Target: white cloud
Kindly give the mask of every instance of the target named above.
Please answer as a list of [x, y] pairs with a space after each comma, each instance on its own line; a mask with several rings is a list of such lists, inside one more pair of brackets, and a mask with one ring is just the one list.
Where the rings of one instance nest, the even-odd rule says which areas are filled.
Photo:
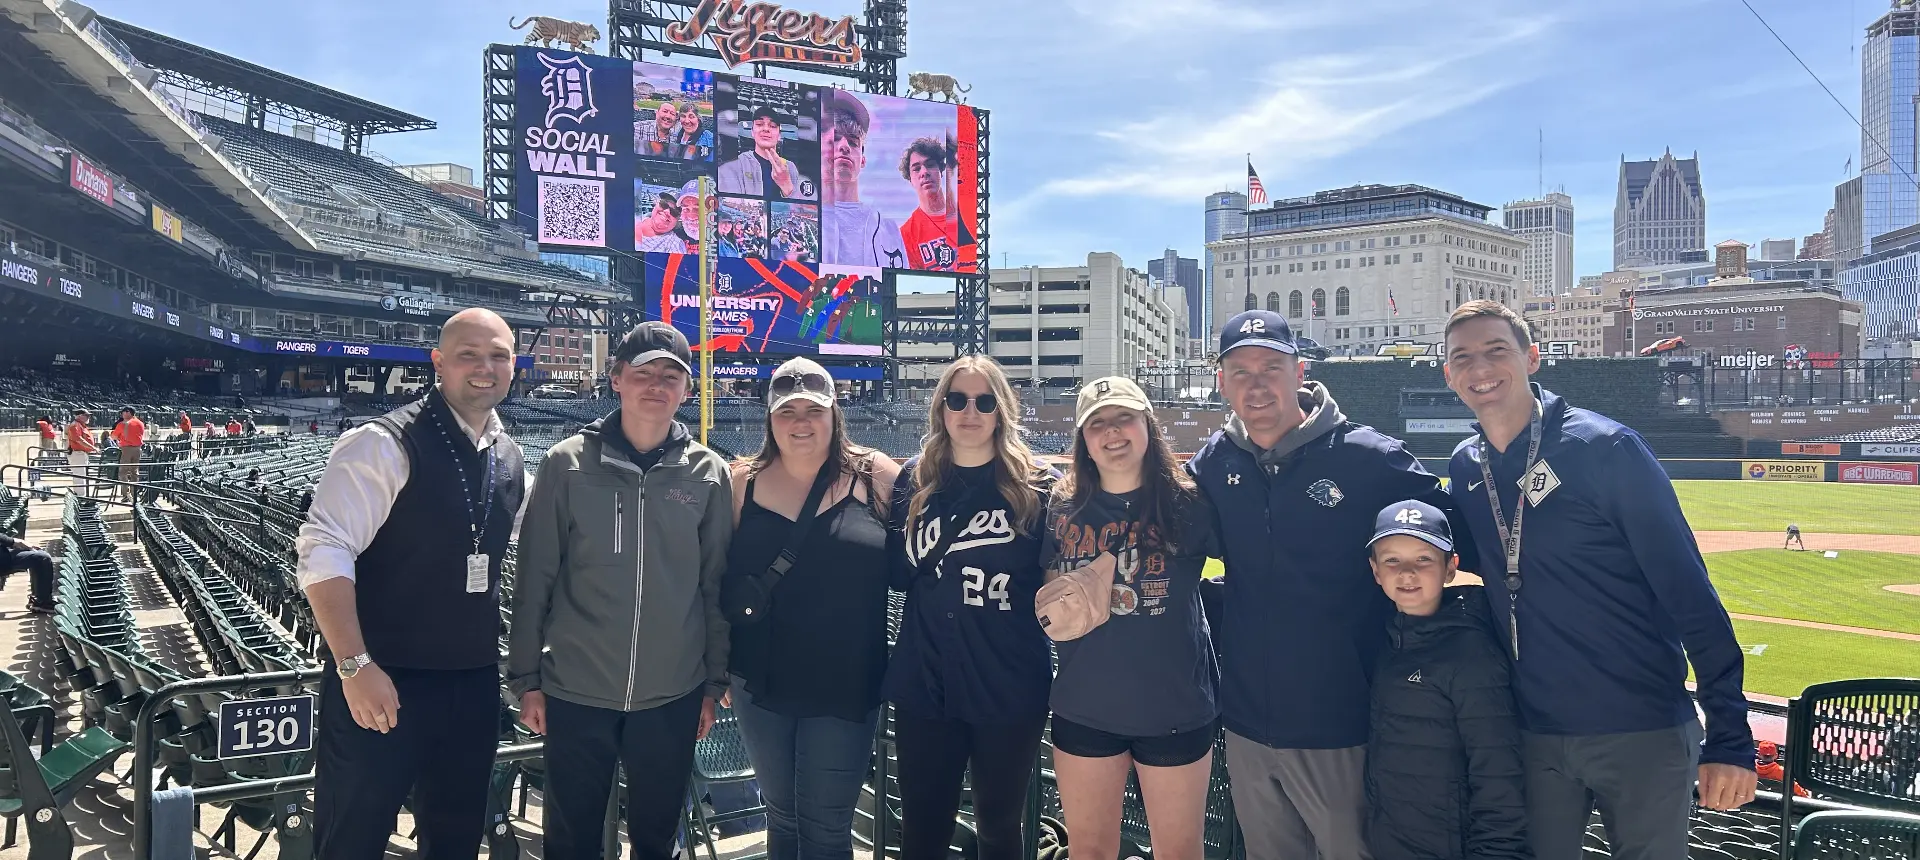
[[1524, 79], [1514, 71], [1525, 63], [1488, 63], [1485, 55], [1507, 51], [1540, 35], [1550, 25], [1549, 19], [1508, 17], [1425, 34], [1420, 42], [1367, 53], [1328, 53], [1300, 56], [1269, 65], [1237, 90], [1261, 93], [1252, 99], [1236, 99], [1239, 108], [1211, 99], [1188, 101], [1180, 107], [1094, 135], [1108, 150], [1089, 160], [1096, 169], [1043, 182], [1032, 194], [1039, 198], [1124, 195], [1166, 200], [1188, 200], [1223, 187], [1237, 187], [1243, 176], [1242, 160], [1249, 151], [1269, 182], [1304, 169], [1309, 164], [1345, 154], [1384, 136], [1466, 107]]

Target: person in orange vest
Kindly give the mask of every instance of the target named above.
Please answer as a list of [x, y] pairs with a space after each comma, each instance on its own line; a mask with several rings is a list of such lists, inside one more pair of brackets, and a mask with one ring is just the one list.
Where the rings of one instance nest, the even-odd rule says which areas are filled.
[[65, 428], [68, 451], [68, 461], [72, 477], [71, 490], [85, 496], [88, 491], [88, 481], [87, 477], [91, 462], [91, 455], [98, 451], [89, 431], [90, 413], [83, 409], [74, 414], [72, 422]]
[[187, 412], [183, 410], [179, 412], [179, 423], [180, 431], [183, 436], [190, 437], [193, 435], [193, 425]]
[[135, 499], [139, 475], [139, 466], [146, 428], [131, 406], [122, 406], [120, 423], [113, 429], [112, 438], [118, 443], [120, 452], [120, 465], [118, 478], [122, 483], [122, 498], [131, 504]]
[[[1756, 771], [1758, 778], [1784, 784], [1786, 779], [1785, 769], [1779, 758], [1778, 746], [1774, 741], [1762, 740], [1757, 743]], [[1795, 796], [1805, 797], [1811, 794], [1796, 783], [1791, 787]]]
[[236, 437], [241, 435], [243, 431], [243, 426], [237, 417], [231, 417], [225, 428], [226, 435], [230, 437]]
[[36, 420], [37, 428], [40, 436], [42, 448], [47, 450], [56, 449], [57, 435], [49, 416], [43, 415]]

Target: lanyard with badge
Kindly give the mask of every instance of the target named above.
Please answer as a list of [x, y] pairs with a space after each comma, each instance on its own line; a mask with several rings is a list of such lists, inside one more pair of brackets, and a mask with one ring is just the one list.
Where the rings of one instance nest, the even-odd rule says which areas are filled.
[[480, 550], [490, 514], [495, 478], [495, 446], [488, 446], [482, 499], [477, 520], [474, 511], [472, 495], [461, 452], [448, 430], [444, 417], [436, 416], [436, 423], [455, 458], [456, 469], [461, 485], [472, 541], [472, 552], [466, 558], [465, 590], [469, 595], [489, 592], [490, 558]]
[[[1511, 526], [1507, 522], [1490, 467], [1491, 448], [1483, 432], [1479, 444], [1479, 464], [1491, 506], [1491, 510], [1503, 547], [1506, 564], [1505, 584], [1509, 595], [1509, 620], [1510, 642], [1513, 659], [1519, 660], [1519, 641], [1517, 625], [1517, 596], [1522, 584], [1519, 561], [1523, 519], [1527, 501], [1524, 485], [1516, 497], [1516, 508]], [[1527, 455], [1522, 472], [1522, 485], [1538, 458], [1542, 434], [1542, 408], [1537, 398], [1533, 404], [1529, 429], [1529, 442]]]

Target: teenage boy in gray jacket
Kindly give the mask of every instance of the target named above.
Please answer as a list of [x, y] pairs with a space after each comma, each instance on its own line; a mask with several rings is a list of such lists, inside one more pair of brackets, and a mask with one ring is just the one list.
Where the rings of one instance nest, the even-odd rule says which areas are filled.
[[690, 350], [686, 338], [668, 324], [650, 321], [634, 328], [616, 348], [609, 377], [621, 407], [553, 448], [540, 467], [522, 525], [508, 659], [508, 684], [521, 699], [523, 723], [546, 738], [545, 858], [600, 858], [602, 831], [616, 763], [623, 765], [628, 786], [627, 825], [636, 860], [670, 860], [696, 740], [711, 726], [715, 701], [727, 687], [728, 627], [719, 609], [719, 587], [732, 528], [730, 476], [720, 455], [693, 440], [672, 415], [689, 394]]

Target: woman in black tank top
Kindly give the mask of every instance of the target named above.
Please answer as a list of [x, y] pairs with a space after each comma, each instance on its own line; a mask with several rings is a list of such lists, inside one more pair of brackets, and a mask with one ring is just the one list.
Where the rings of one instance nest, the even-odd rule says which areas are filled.
[[[883, 454], [854, 446], [847, 438], [844, 418], [834, 401], [832, 379], [819, 364], [797, 357], [776, 370], [770, 389], [766, 447], [752, 460], [735, 466], [737, 524], [729, 550], [728, 578], [735, 584], [761, 575], [790, 543], [796, 560], [771, 588], [771, 599], [756, 621], [736, 620], [731, 633], [731, 701], [769, 812], [769, 860], [850, 860], [853, 810], [870, 761], [887, 653], [887, 503], [899, 468]], [[793, 532], [810, 489], [822, 468], [833, 473], [813, 520], [797, 541]]]

